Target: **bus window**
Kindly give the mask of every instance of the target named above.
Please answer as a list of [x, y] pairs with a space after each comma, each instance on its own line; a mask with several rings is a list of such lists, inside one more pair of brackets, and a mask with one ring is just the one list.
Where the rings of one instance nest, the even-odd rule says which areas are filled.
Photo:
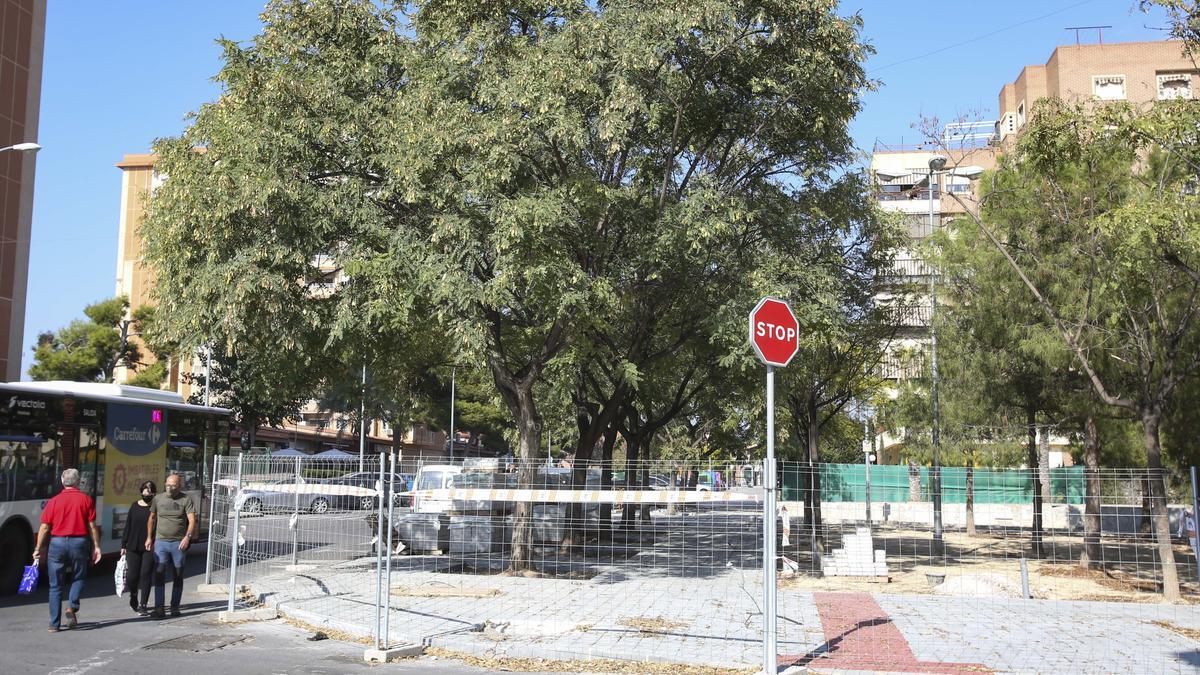
[[46, 499], [59, 491], [62, 466], [62, 453], [57, 440], [48, 440], [33, 436], [13, 435], [0, 435], [0, 501], [37, 500]]
[[170, 436], [167, 449], [167, 473], [177, 473], [181, 476], [184, 490], [200, 490], [203, 474], [205, 417], [199, 414], [176, 413], [170, 420]]
[[104, 454], [101, 449], [99, 428], [90, 427], [79, 427], [76, 444], [79, 460], [77, 465], [81, 475], [79, 490], [96, 498], [102, 496], [104, 492]]

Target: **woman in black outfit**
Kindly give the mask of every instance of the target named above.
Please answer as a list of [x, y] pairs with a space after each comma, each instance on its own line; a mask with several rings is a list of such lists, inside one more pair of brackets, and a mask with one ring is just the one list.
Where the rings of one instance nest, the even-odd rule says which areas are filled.
[[154, 499], [157, 490], [154, 481], [144, 481], [140, 488], [142, 498], [132, 504], [129, 508], [123, 536], [121, 554], [126, 557], [126, 587], [129, 593], [130, 605], [133, 610], [144, 615], [148, 614], [147, 604], [155, 563], [154, 553], [145, 549], [150, 502]]

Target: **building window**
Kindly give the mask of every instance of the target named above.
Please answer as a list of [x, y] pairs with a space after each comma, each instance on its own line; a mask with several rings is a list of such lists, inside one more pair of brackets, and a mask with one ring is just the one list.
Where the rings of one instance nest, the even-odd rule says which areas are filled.
[[1025, 103], [1023, 100], [1017, 105], [1016, 116], [1016, 128], [1018, 129], [1024, 126], [1026, 120], [1025, 109]]
[[1157, 98], [1161, 100], [1178, 99], [1192, 99], [1191, 73], [1168, 73], [1157, 75]]
[[1102, 100], [1122, 100], [1126, 98], [1125, 81], [1125, 75], [1104, 75], [1104, 76], [1093, 76], [1093, 94], [1098, 98]]

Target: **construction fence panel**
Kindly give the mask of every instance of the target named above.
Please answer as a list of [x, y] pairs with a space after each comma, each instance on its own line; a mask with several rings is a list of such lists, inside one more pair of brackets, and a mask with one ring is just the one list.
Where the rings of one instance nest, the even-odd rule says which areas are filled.
[[[1169, 526], [1166, 563], [1151, 519], [1143, 519], [1142, 489], [1168, 476], [1143, 469], [1102, 469], [1089, 476], [1084, 466], [1050, 471], [1051, 485], [1044, 486], [1038, 471], [942, 468], [941, 534], [935, 532], [936, 472], [925, 466], [918, 477], [905, 466], [869, 466], [859, 466], [785, 463], [781, 466], [785, 541], [778, 567], [779, 664], [852, 671], [973, 672], [990, 669], [1047, 672], [1194, 672], [1200, 658], [1190, 637], [1200, 626], [1196, 556], [1185, 527], [1191, 494], [1173, 493], [1179, 500], [1164, 504]], [[1034, 490], [1041, 496], [1040, 523], [1035, 525]], [[1183, 599], [1167, 602], [1176, 579]]]
[[[210, 539], [212, 583], [233, 587], [228, 610], [256, 608], [285, 589], [290, 617], [331, 630], [360, 635], [359, 626], [366, 626], [365, 638], [377, 636], [377, 544], [380, 528], [380, 505], [381, 461], [375, 456], [360, 466], [358, 459], [278, 458], [256, 455], [219, 459], [212, 489], [214, 497], [213, 535]], [[398, 485], [393, 498], [400, 501], [404, 487]]]
[[[239, 607], [265, 601], [298, 620], [383, 647], [414, 643], [491, 659], [496, 668], [515, 667], [503, 659], [556, 659], [579, 671], [606, 670], [605, 659], [760, 669], [764, 660], [763, 468], [689, 460], [593, 462], [567, 467], [507, 461], [407, 462], [388, 455], [365, 466], [308, 459], [243, 459], [240, 472], [220, 459], [214, 485], [213, 582], [249, 587], [235, 599]], [[919, 473], [914, 485], [894, 485], [910, 468], [872, 466], [858, 474], [845, 466], [778, 464], [777, 560], [765, 562], [775, 571], [775, 639], [779, 664], [857, 671], [968, 672], [999, 670], [1058, 672], [1187, 672], [1200, 663], [1193, 636], [1200, 633], [1200, 586], [1185, 516], [1191, 496], [1176, 478], [1140, 469], [1113, 469], [1053, 472], [1045, 487], [1038, 472], [949, 468]], [[1148, 486], [1166, 482], [1167, 547], [1142, 516]], [[962, 470], [962, 501], [948, 499], [946, 486]], [[934, 496], [941, 493], [941, 530], [936, 529]], [[1035, 524], [1034, 494], [1042, 501]], [[1169, 597], [1177, 580], [1181, 600]]]

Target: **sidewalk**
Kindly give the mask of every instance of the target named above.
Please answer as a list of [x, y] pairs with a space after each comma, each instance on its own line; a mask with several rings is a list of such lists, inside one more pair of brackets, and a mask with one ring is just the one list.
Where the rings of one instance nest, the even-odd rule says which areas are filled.
[[[733, 569], [697, 578], [614, 567], [588, 580], [441, 573], [421, 569], [422, 559], [414, 557], [393, 569], [390, 620], [390, 641], [417, 643], [489, 657], [574, 659], [605, 658], [751, 668], [761, 666], [761, 576], [755, 573]], [[1200, 641], [1181, 633], [1200, 630], [1200, 606], [848, 593], [779, 591], [779, 663], [794, 670], [968, 673], [989, 672], [1194, 672], [1200, 669]], [[286, 616], [356, 634], [370, 635], [374, 621], [375, 579], [372, 560], [367, 559], [251, 581], [253, 593]]]

